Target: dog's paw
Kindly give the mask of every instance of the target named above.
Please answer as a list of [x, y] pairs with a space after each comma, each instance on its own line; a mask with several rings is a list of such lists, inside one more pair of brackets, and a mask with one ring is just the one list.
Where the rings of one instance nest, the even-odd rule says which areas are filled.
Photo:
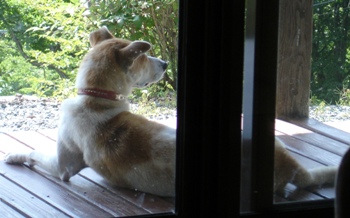
[[4, 156], [4, 161], [9, 164], [22, 164], [27, 161], [28, 157], [29, 157], [29, 153], [9, 153]]

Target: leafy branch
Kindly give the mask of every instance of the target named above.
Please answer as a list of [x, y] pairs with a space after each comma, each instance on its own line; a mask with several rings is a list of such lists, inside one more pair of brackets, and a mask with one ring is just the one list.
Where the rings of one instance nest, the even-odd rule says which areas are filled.
[[46, 65], [45, 63], [39, 62], [33, 59], [27, 55], [24, 51], [21, 43], [14, 32], [9, 24], [6, 20], [3, 15], [3, 13], [0, 13], [0, 19], [5, 25], [10, 35], [12, 40], [14, 41], [19, 52], [24, 59], [34, 66], [39, 67], [46, 67], [57, 72], [61, 78], [63, 78], [67, 79], [68, 77], [64, 72], [53, 65], [51, 64]]

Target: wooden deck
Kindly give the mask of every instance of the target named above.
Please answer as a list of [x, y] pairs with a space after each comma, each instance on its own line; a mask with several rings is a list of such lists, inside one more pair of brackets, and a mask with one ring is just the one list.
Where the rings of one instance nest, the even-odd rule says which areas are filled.
[[[312, 119], [306, 119], [304, 120], [291, 120], [288, 122], [276, 120], [275, 129], [275, 135], [286, 143], [288, 149], [291, 153], [301, 164], [307, 168], [312, 168], [322, 166], [338, 166], [342, 157], [347, 150], [350, 144], [350, 121], [342, 122], [330, 123], [327, 125]], [[287, 185], [284, 196], [279, 195], [275, 195], [275, 202], [302, 201], [328, 199], [335, 197], [334, 187], [315, 187], [304, 190], [298, 189], [292, 185]]]
[[2, 159], [3, 154], [14, 150], [39, 149], [48, 146], [55, 146], [56, 134], [56, 130], [47, 130], [35, 132], [0, 132], [0, 211], [1, 217], [95, 217], [115, 217], [168, 212], [174, 211], [174, 199], [170, 198], [162, 198], [139, 192], [110, 186], [97, 174], [90, 168], [85, 169], [78, 175], [71, 178], [70, 182], [63, 182], [36, 169], [31, 169], [26, 166], [9, 165], [4, 163]]
[[[126, 216], [156, 213], [170, 212], [174, 211], [174, 199], [157, 197], [132, 190], [123, 189], [110, 186], [98, 175], [92, 170], [88, 168], [84, 170], [78, 175], [71, 178], [70, 182], [63, 182], [36, 169], [32, 169], [26, 166], [9, 165], [0, 160], [0, 210], [2, 217], [109, 217]], [[276, 136], [286, 143], [292, 155], [306, 167], [311, 168], [323, 165], [338, 165], [350, 142], [350, 121], [330, 124], [344, 130], [340, 130], [313, 120], [292, 120], [288, 122], [276, 120]], [[6, 153], [13, 150], [38, 149], [50, 146], [55, 146], [56, 130], [43, 130], [36, 132], [0, 132], [0, 159]], [[296, 189], [293, 185], [287, 185], [285, 195], [275, 195], [275, 202], [281, 202], [326, 199], [334, 197], [334, 187], [315, 188], [303, 190]]]

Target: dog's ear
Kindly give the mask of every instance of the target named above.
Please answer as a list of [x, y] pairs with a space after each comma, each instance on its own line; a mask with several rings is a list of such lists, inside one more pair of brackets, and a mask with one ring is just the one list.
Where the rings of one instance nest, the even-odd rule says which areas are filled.
[[152, 46], [151, 45], [151, 44], [145, 41], [133, 41], [127, 46], [120, 50], [126, 57], [128, 57], [133, 61], [138, 57], [143, 54], [150, 50]]
[[89, 38], [91, 47], [93, 47], [97, 44], [105, 40], [110, 39], [115, 37], [109, 32], [108, 28], [104, 26], [99, 29], [91, 33], [90, 32]]

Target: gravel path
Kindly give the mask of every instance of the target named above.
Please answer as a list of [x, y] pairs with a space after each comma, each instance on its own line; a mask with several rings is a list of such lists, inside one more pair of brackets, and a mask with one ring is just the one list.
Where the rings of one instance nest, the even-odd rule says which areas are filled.
[[[54, 99], [40, 98], [29, 96], [15, 95], [17, 96], [4, 97], [0, 97], [0, 131], [10, 131], [29, 130], [50, 129], [57, 128], [57, 124], [59, 123], [59, 116], [60, 102]], [[344, 106], [331, 105], [327, 106], [323, 106], [319, 107], [313, 106], [310, 107], [310, 118], [313, 118], [322, 122], [330, 122], [350, 120], [350, 106]], [[148, 114], [146, 117], [153, 120], [157, 120], [165, 124], [169, 123], [174, 125], [176, 118], [176, 110], [173, 110], [165, 108], [161, 108], [161, 112]], [[137, 111], [138, 105], [136, 104], [131, 104], [132, 111]]]
[[331, 122], [342, 121], [346, 121], [350, 120], [350, 106], [329, 105], [328, 105], [326, 106], [312, 106], [310, 107], [309, 116], [321, 122]]
[[[52, 129], [56, 128], [59, 122], [59, 118], [60, 102], [54, 99], [43, 98], [39, 98], [30, 96], [15, 95], [17, 96], [0, 97], [0, 131], [20, 131], [24, 130], [26, 131], [30, 130], [34, 131], [42, 129]], [[166, 124], [166, 120], [176, 120], [176, 110], [167, 109], [163, 109], [160, 111], [166, 111], [162, 114], [155, 114], [149, 113], [146, 117], [153, 120], [159, 120]], [[137, 110], [138, 106], [137, 104], [131, 104], [131, 110], [133, 111]]]
[[15, 95], [17, 96], [0, 97], [0, 131], [9, 131], [28, 130], [51, 129], [56, 128], [59, 121], [59, 114], [60, 102], [53, 99], [48, 99], [38, 98], [29, 96]]

